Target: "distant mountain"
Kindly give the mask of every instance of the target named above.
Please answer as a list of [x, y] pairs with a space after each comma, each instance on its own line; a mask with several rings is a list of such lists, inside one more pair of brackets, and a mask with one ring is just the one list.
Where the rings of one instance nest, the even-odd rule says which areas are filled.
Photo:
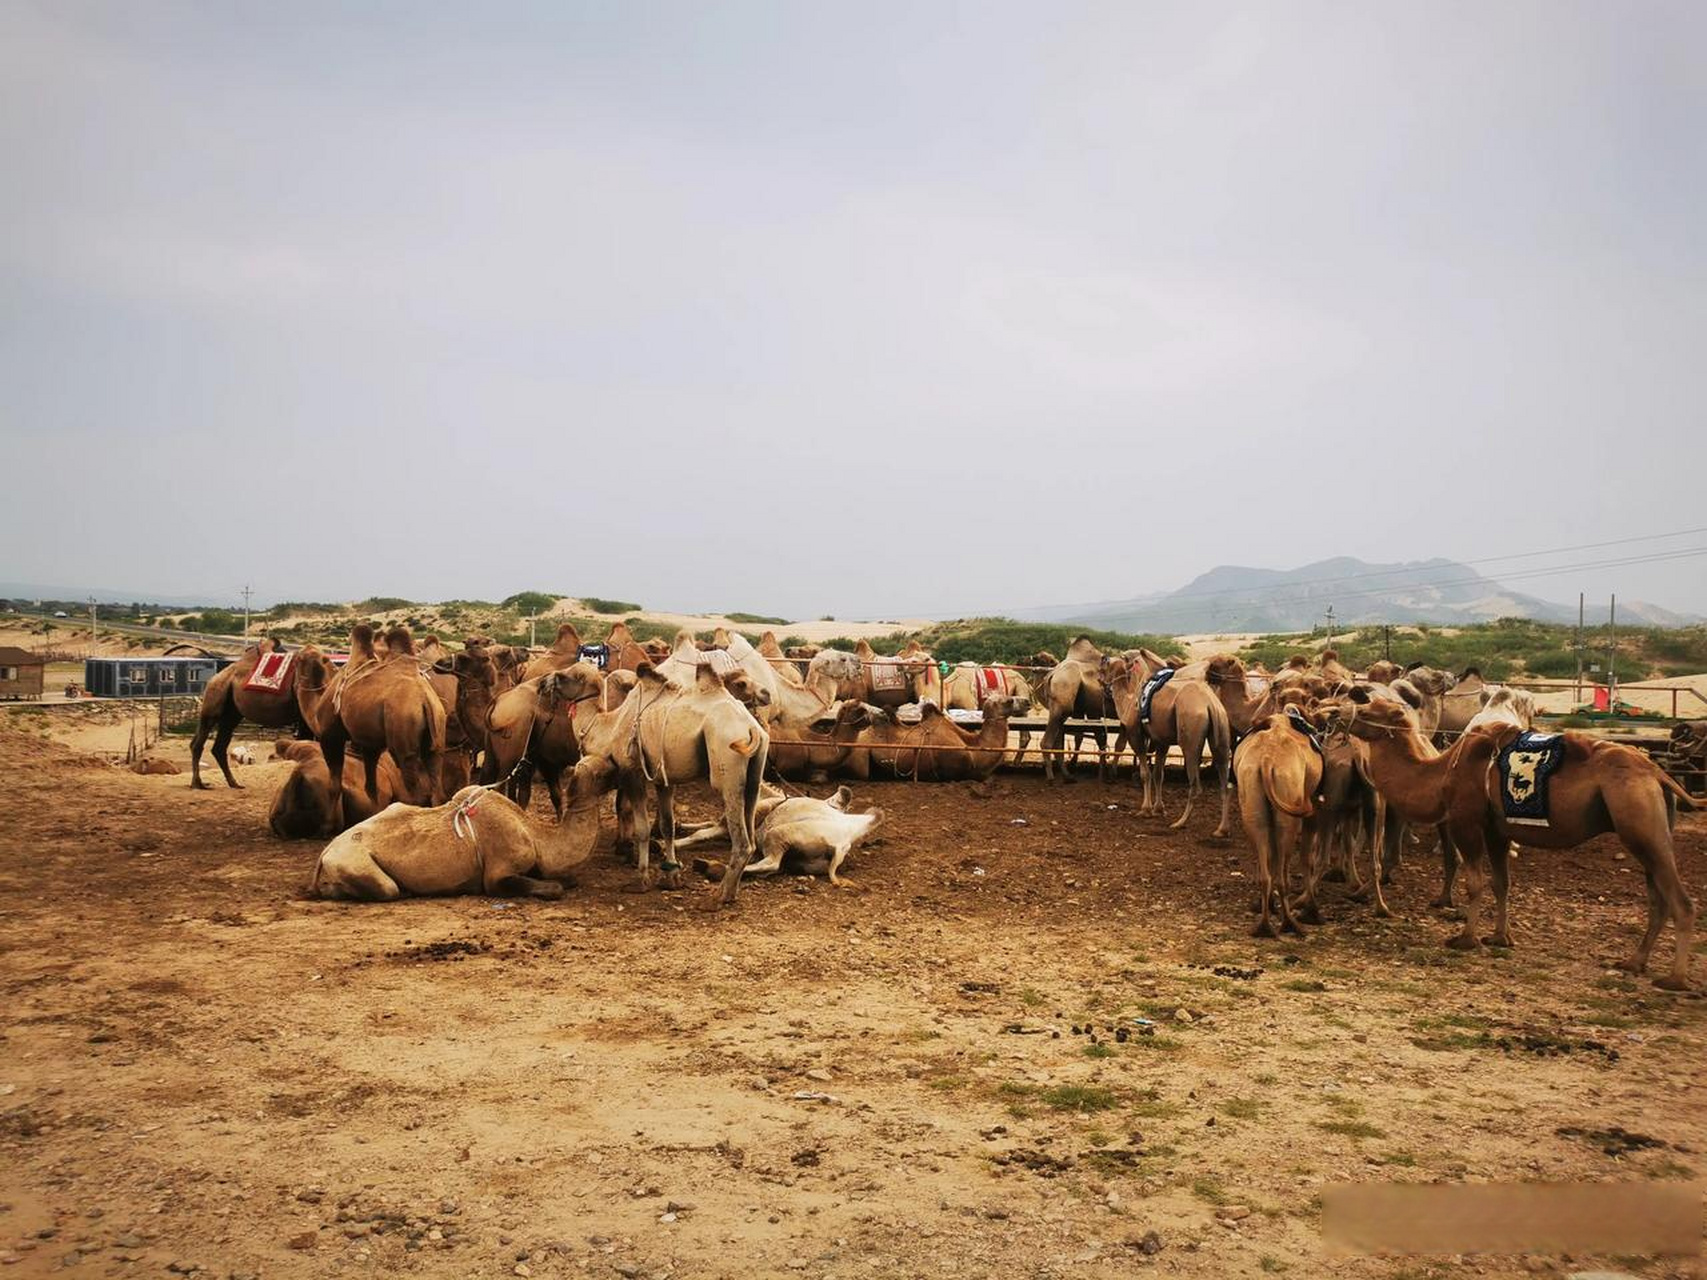
[[[1034, 609], [1015, 614], [1021, 619], [1075, 623], [1103, 629], [1169, 634], [1304, 631], [1321, 624], [1331, 604], [1336, 625], [1378, 623], [1475, 623], [1510, 615], [1554, 622], [1575, 622], [1577, 609], [1512, 590], [1460, 563], [1442, 559], [1376, 565], [1350, 557], [1338, 557], [1288, 570], [1274, 570], [1240, 566], [1217, 566], [1176, 591], [1122, 600]], [[1679, 627], [1701, 619], [1642, 602], [1619, 600], [1619, 617], [1633, 624]]]
[[[233, 595], [222, 602], [206, 596], [162, 595], [144, 591], [8, 582], [0, 582], [0, 599], [32, 601], [86, 602], [91, 595], [101, 604], [128, 604], [136, 602], [186, 609], [214, 606], [228, 608], [241, 604], [240, 597]], [[263, 607], [257, 596], [256, 607]]]

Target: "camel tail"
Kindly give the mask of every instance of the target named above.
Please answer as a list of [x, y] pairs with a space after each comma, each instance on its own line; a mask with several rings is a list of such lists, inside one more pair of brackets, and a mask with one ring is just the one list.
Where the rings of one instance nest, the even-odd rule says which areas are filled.
[[1300, 797], [1296, 803], [1291, 802], [1280, 793], [1272, 764], [1265, 762], [1262, 766], [1261, 775], [1264, 790], [1272, 804], [1283, 812], [1295, 817], [1310, 817], [1315, 810], [1308, 797]]
[[1687, 812], [1696, 810], [1699, 806], [1693, 796], [1665, 770], [1659, 769], [1659, 775], [1663, 788], [1668, 792], [1668, 801], [1674, 802], [1677, 807]]
[[758, 750], [764, 739], [762, 730], [755, 724], [744, 742], [734, 742], [730, 744], [731, 749], [741, 756], [751, 758]]

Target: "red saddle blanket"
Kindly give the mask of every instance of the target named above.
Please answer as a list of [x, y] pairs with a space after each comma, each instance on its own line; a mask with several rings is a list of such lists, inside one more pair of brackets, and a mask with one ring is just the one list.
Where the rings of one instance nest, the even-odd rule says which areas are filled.
[[1006, 695], [1009, 691], [1007, 670], [1001, 668], [985, 667], [977, 669], [974, 679], [975, 691], [980, 700], [986, 697]]
[[283, 694], [294, 661], [295, 653], [271, 652], [262, 655], [255, 669], [245, 683], [244, 689]]

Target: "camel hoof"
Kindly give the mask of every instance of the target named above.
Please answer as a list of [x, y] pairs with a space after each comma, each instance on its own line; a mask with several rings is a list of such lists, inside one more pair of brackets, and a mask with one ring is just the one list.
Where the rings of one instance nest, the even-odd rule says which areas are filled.
[[1428, 904], [1430, 908], [1439, 909], [1449, 909], [1454, 905], [1451, 896], [1443, 894], [1430, 900]]
[[1626, 973], [1640, 975], [1646, 970], [1646, 962], [1632, 959], [1615, 962], [1611, 967]]
[[1323, 925], [1323, 919], [1318, 906], [1314, 902], [1303, 906], [1294, 908], [1298, 920], [1305, 924], [1316, 925]]
[[709, 880], [721, 881], [726, 871], [725, 863], [704, 857], [698, 857], [693, 860], [691, 865], [694, 872]]
[[1348, 900], [1357, 903], [1367, 903], [1372, 898], [1372, 893], [1368, 887], [1361, 887], [1351, 891], [1346, 895]]
[[1492, 934], [1484, 936], [1482, 941], [1486, 946], [1510, 949], [1514, 946], [1509, 935]]
[[1377, 918], [1384, 919], [1389, 919], [1394, 918], [1394, 914], [1391, 910], [1385, 903], [1377, 904], [1376, 909], [1374, 913]]
[[213, 788], [207, 783], [200, 780], [192, 780], [190, 787], [195, 790], [209, 790]]
[[1226, 840], [1230, 838], [1230, 831], [1222, 828], [1218, 828], [1212, 832], [1210, 838], [1217, 840]]
[[1300, 925], [1298, 921], [1294, 919], [1286, 919], [1281, 926], [1281, 932], [1290, 934], [1301, 937], [1304, 936], [1304, 930]]
[[662, 891], [673, 891], [683, 889], [683, 880], [681, 870], [677, 869], [661, 874], [656, 886]]
[[1271, 920], [1262, 920], [1252, 930], [1251, 936], [1257, 938], [1278, 939], [1279, 933]]
[[863, 886], [856, 880], [846, 877], [840, 877], [830, 879], [831, 886], [839, 890], [849, 890], [859, 894], [864, 892]]
[[1056, 781], [1071, 785], [1076, 785], [1080, 779], [1070, 774], [1061, 774]]
[[655, 886], [653, 876], [647, 875], [621, 886], [620, 893], [635, 895], [647, 893]]
[[717, 890], [700, 898], [696, 903], [696, 909], [709, 913], [715, 913], [721, 910], [724, 905], [721, 891]]
[[1669, 974], [1654, 979], [1654, 987], [1669, 991], [1689, 991], [1693, 989], [1689, 981], [1685, 978], [1675, 977]]
[[1473, 951], [1479, 948], [1481, 944], [1474, 935], [1460, 933], [1447, 938], [1443, 945], [1450, 949], [1461, 951]]

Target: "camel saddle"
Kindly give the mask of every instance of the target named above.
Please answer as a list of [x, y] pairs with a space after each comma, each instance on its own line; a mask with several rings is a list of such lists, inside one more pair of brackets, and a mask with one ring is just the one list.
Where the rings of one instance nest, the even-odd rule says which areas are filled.
[[1550, 777], [1564, 761], [1566, 740], [1562, 734], [1526, 731], [1516, 735], [1499, 753], [1496, 759], [1503, 810], [1506, 822], [1516, 825], [1546, 826], [1549, 822], [1548, 787]]
[[1148, 727], [1153, 697], [1175, 674], [1175, 668], [1165, 667], [1158, 671], [1145, 682], [1141, 689], [1139, 703], [1139, 724]]
[[911, 684], [910, 676], [899, 659], [891, 657], [875, 659], [868, 667], [871, 688], [875, 692], [895, 691], [909, 688]]
[[982, 667], [974, 671], [974, 689], [980, 702], [986, 697], [1007, 695], [1010, 690], [1008, 673], [1005, 669], [994, 667]]
[[257, 665], [244, 684], [245, 690], [284, 694], [296, 653], [274, 651], [260, 655]]
[[1293, 706], [1287, 706], [1286, 711], [1287, 720], [1291, 728], [1306, 737], [1312, 747], [1319, 756], [1323, 756], [1323, 747], [1318, 733], [1313, 725]]
[[582, 644], [578, 651], [578, 660], [592, 663], [601, 671], [606, 670], [611, 650], [608, 644]]

